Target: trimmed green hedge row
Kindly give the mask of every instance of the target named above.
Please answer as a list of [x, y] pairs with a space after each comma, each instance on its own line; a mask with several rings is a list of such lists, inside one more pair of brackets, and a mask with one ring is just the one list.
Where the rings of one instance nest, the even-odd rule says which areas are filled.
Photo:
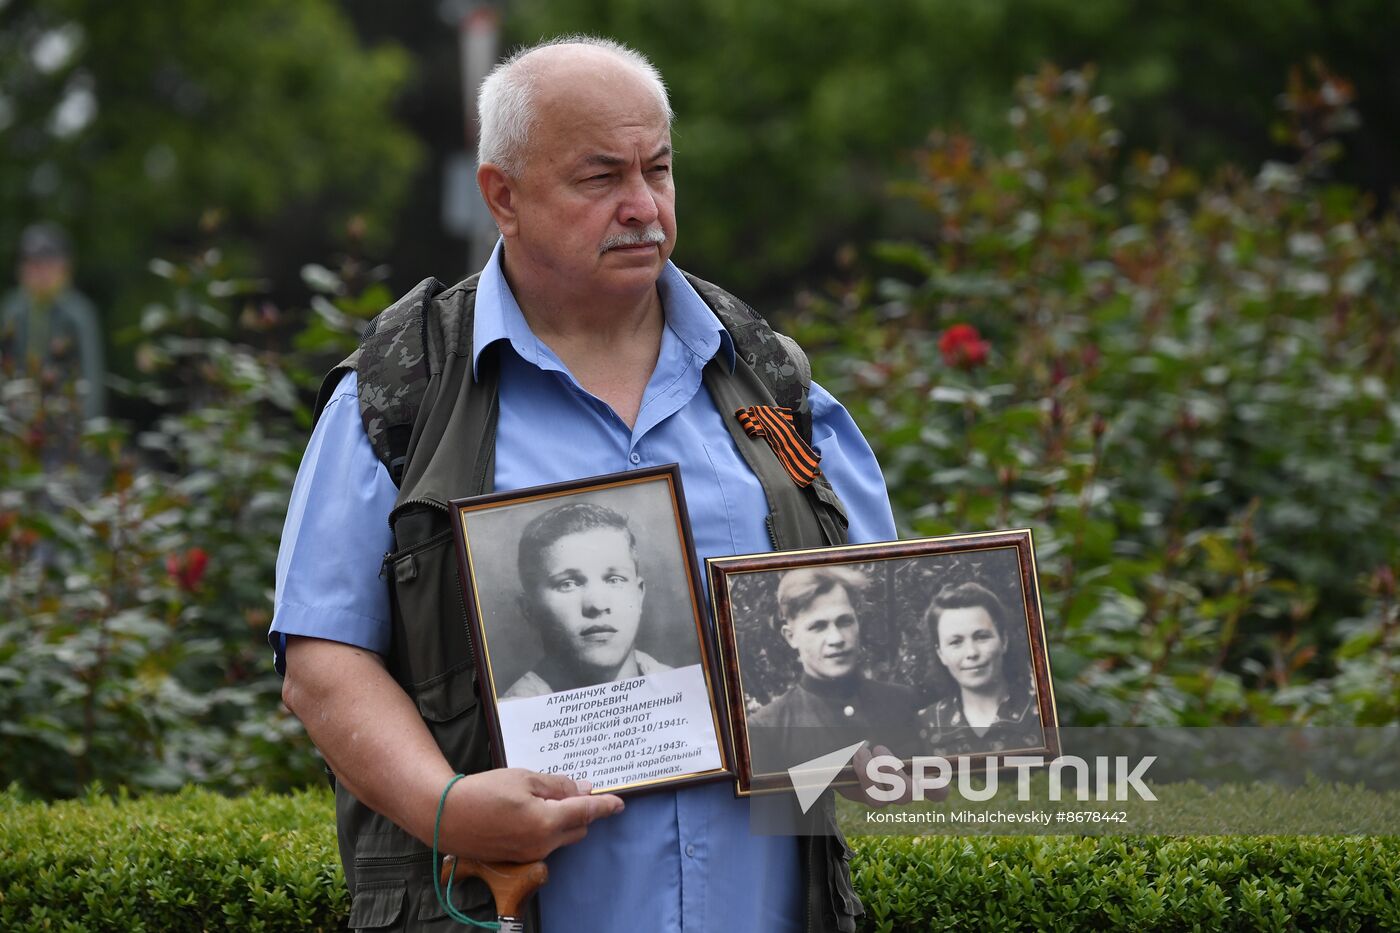
[[1400, 837], [1112, 837], [1046, 836], [1042, 837], [867, 837], [857, 842], [853, 877], [867, 909], [865, 928], [873, 931], [988, 930], [1064, 931], [1109, 929], [1142, 931], [1311, 930], [1342, 931], [1400, 930]]
[[[864, 929], [875, 931], [954, 930], [1400, 930], [1400, 837], [1054, 837], [868, 837], [855, 839], [854, 881], [868, 909]], [[330, 795], [320, 790], [282, 796], [256, 792], [237, 800], [190, 789], [175, 795], [116, 800], [94, 794], [82, 800], [45, 804], [24, 802], [16, 792], [0, 793], [0, 930], [57, 930], [333, 930], [342, 928], [349, 907], [338, 865]]]
[[282, 796], [259, 792], [235, 799], [189, 788], [177, 794], [114, 799], [95, 794], [79, 800], [24, 804], [15, 792], [0, 793], [0, 931], [74, 930], [167, 931], [173, 930], [324, 931], [343, 929], [349, 906], [335, 843], [332, 796], [323, 789]]

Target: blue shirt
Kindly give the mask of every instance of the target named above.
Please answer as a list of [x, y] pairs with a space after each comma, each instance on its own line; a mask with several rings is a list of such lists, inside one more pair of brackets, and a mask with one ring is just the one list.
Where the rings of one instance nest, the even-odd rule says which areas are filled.
[[[633, 428], [578, 384], [555, 353], [533, 335], [502, 274], [499, 244], [477, 285], [473, 353], [501, 341], [499, 418], [494, 483], [498, 491], [678, 462], [698, 558], [769, 551], [766, 498], [701, 382], [702, 369], [718, 353], [734, 359], [730, 336], [674, 265], [668, 263], [657, 285], [666, 318], [658, 359]], [[732, 783], [720, 783], [632, 797], [622, 814], [594, 823], [584, 840], [549, 856], [550, 881], [539, 894], [546, 931], [783, 931], [801, 928], [803, 888], [794, 838], [750, 834], [747, 800], [735, 798]], [[280, 672], [288, 633], [337, 640], [386, 654], [390, 637], [389, 592], [377, 572], [393, 541], [386, 519], [398, 492], [372, 451], [360, 422], [354, 373], [346, 375], [317, 423], [296, 479], [278, 557], [274, 617], [269, 637]], [[813, 444], [822, 454], [821, 468], [847, 506], [851, 542], [890, 540], [896, 535], [882, 474], [870, 448], [845, 410], [827, 392], [812, 384]], [[325, 560], [328, 542], [334, 542], [336, 560]]]

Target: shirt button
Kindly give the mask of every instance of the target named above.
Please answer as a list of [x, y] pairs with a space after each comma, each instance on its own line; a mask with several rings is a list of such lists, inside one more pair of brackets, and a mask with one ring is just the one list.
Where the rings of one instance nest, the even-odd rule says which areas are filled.
[[685, 849], [685, 853], [687, 857], [694, 857], [695, 853], [695, 849], [694, 845], [687, 845]]
[[847, 717], [853, 717], [855, 713], [854, 707], [848, 705], [843, 708], [843, 714]]
[[640, 453], [633, 452], [630, 456], [630, 462], [635, 465], [640, 463], [641, 459]]

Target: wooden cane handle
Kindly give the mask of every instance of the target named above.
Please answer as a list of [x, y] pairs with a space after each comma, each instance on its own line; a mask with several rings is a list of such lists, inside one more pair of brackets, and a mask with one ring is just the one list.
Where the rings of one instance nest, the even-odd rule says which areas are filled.
[[449, 854], [443, 860], [441, 871], [441, 880], [444, 887], [451, 881], [455, 882], [473, 876], [481, 878], [492, 892], [498, 915], [505, 917], [520, 917], [522, 904], [548, 880], [548, 868], [542, 860], [528, 863], [484, 862], [473, 859], [460, 859]]

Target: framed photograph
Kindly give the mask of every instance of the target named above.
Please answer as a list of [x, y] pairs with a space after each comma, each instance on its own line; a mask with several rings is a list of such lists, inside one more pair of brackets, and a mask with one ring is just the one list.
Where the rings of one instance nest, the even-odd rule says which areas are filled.
[[[740, 794], [791, 788], [804, 763], [863, 741], [884, 746], [907, 763], [914, 756], [972, 757], [1058, 754], [1058, 729], [1029, 529], [896, 542], [708, 559], [707, 568], [725, 675], [725, 700], [732, 727], [736, 778]], [[835, 781], [855, 781], [849, 765]]]
[[591, 781], [596, 792], [625, 792], [734, 776], [728, 761], [716, 659], [707, 638], [698, 596], [695, 559], [677, 464], [638, 471], [453, 501], [455, 535], [473, 646], [496, 766], [521, 767]]

